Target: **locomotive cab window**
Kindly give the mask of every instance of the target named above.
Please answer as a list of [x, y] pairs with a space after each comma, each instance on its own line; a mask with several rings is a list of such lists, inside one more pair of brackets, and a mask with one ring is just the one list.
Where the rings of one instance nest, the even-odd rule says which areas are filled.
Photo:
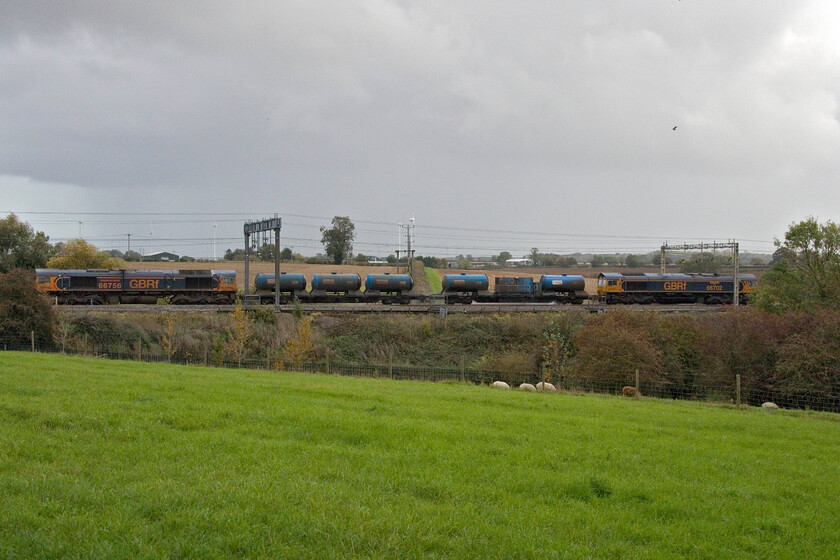
[[46, 284], [50, 283], [50, 277], [44, 276], [39, 276], [37, 279], [37, 283], [40, 284]]
[[617, 280], [609, 280], [607, 284], [609, 286], [616, 286], [617, 284]]

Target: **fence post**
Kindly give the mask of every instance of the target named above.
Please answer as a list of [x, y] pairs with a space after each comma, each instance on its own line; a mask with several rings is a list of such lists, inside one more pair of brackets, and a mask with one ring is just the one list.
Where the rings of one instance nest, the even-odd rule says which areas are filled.
[[459, 366], [460, 378], [461, 383], [465, 383], [465, 356], [462, 354], [460, 357], [460, 362]]
[[741, 404], [741, 376], [740, 374], [736, 374], [736, 404], [739, 408]]
[[35, 344], [34, 331], [30, 331], [31, 339], [31, 347], [33, 354], [35, 351]]
[[[136, 342], [137, 360], [138, 362], [142, 361], [141, 341], [138, 339]], [[206, 349], [205, 351], [205, 359], [206, 357]], [[205, 366], [206, 364], [206, 359], [205, 361]]]
[[325, 372], [328, 376], [330, 373], [330, 353], [329, 348], [328, 346], [326, 350], [325, 361]]
[[392, 351], [389, 355], [388, 364], [388, 374], [390, 379], [394, 379], [393, 372], [393, 353]]

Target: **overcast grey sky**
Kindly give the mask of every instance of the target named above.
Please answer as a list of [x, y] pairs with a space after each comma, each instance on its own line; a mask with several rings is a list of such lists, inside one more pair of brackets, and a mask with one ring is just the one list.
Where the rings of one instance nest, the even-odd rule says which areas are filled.
[[124, 248], [131, 232], [133, 248], [210, 256], [215, 234], [218, 252], [241, 245], [243, 219], [282, 215], [284, 244], [308, 254], [320, 250], [318, 227], [335, 215], [349, 215], [358, 225], [357, 253], [386, 255], [395, 249], [398, 223], [415, 216], [417, 252], [442, 256], [510, 251], [518, 256], [534, 245], [545, 251], [651, 251], [662, 242], [738, 239], [745, 248], [769, 251], [791, 222], [809, 217], [840, 220], [840, 3], [835, 0], [628, 0], [511, 2], [498, 0], [186, 1], [0, 1], [0, 212], [13, 212], [58, 240], [82, 235], [102, 248]]

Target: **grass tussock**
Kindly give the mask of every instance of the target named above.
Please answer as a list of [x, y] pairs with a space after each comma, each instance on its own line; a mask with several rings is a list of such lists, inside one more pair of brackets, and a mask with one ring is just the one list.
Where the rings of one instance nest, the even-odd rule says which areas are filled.
[[728, 557], [829, 558], [840, 548], [839, 423], [804, 416], [710, 407], [696, 404], [498, 391], [482, 387], [145, 364], [3, 352], [0, 363], [0, 557], [265, 558], [713, 558]]

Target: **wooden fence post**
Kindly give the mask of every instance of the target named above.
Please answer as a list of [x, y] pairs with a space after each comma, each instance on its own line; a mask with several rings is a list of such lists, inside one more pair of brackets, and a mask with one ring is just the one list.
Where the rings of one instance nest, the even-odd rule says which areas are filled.
[[639, 369], [635, 369], [635, 387], [638, 395], [639, 393], [640, 395], [640, 386]]
[[33, 354], [35, 351], [35, 342], [34, 331], [30, 331], [31, 339], [31, 347]]
[[740, 374], [736, 374], [736, 404], [739, 408], [741, 404], [741, 378]]
[[460, 370], [460, 379], [461, 383], [465, 383], [465, 356], [462, 354], [460, 357], [459, 372]]

